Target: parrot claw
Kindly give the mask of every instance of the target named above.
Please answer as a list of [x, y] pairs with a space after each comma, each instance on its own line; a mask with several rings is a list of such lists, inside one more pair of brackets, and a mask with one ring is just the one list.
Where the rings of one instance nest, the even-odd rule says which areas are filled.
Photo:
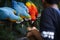
[[25, 20], [26, 21], [32, 20], [30, 19], [32, 18], [27, 19], [26, 17]]
[[17, 25], [18, 24], [22, 22], [23, 22], [23, 20], [21, 21], [16, 21]]

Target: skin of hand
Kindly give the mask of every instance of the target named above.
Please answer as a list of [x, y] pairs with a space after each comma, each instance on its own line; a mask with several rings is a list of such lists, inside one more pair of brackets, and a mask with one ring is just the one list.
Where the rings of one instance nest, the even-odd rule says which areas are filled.
[[31, 31], [27, 33], [27, 38], [28, 36], [29, 40], [43, 40], [40, 34], [40, 32], [35, 29], [33, 30], [31, 30]]

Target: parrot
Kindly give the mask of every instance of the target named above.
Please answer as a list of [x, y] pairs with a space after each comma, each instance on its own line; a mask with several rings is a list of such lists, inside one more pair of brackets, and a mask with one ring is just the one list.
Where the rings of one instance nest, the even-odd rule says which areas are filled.
[[14, 11], [14, 9], [7, 7], [1, 7], [0, 10], [0, 20], [4, 20], [8, 19], [12, 21], [22, 21], [23, 19], [19, 16], [15, 15], [13, 11]]
[[24, 8], [24, 10], [27, 10], [25, 11], [29, 13], [29, 11], [27, 7], [26, 7], [24, 3], [20, 2], [17, 2], [19, 6], [23, 7], [21, 8]]
[[12, 13], [13, 11], [15, 15], [16, 13], [17, 12], [13, 9], [9, 7], [2, 7], [12, 11]]
[[34, 3], [28, 1], [27, 3], [26, 1], [26, 5], [29, 10], [29, 13], [31, 17], [32, 22], [33, 21], [35, 21], [38, 15], [38, 11], [37, 8]]
[[30, 21], [31, 17], [28, 13], [29, 12], [26, 12], [25, 8], [22, 7], [22, 2], [20, 7], [20, 3], [15, 1], [12, 1], [13, 6], [12, 4], [13, 7], [16, 11], [17, 12], [16, 15], [19, 15], [23, 18], [29, 19]]

